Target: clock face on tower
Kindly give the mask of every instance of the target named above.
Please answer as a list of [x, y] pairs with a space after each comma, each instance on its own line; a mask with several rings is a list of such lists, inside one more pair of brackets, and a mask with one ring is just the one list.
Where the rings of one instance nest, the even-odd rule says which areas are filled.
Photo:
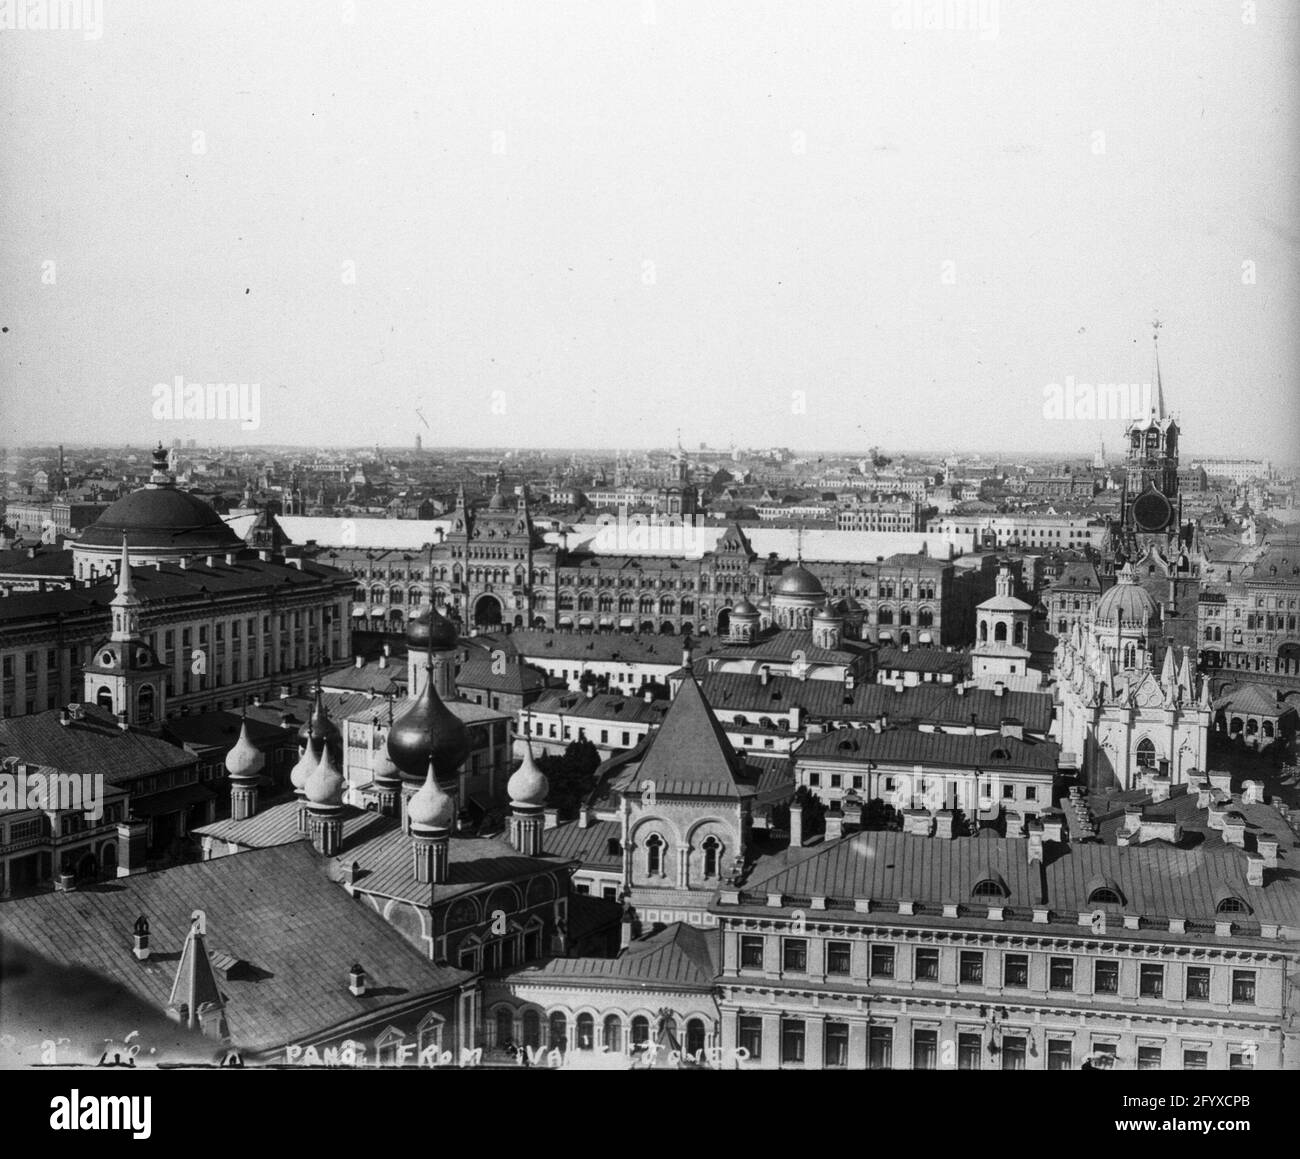
[[1139, 496], [1133, 503], [1133, 517], [1138, 530], [1145, 532], [1157, 532], [1165, 530], [1172, 522], [1173, 512], [1169, 500], [1159, 491], [1152, 489]]

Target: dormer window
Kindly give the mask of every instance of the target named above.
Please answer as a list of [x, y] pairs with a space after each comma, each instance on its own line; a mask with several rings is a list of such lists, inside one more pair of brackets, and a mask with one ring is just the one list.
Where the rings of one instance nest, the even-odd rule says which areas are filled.
[[1091, 891], [1087, 901], [1091, 905], [1122, 905], [1122, 901], [1118, 893], [1113, 889], [1106, 887], [1100, 887]]
[[991, 878], [986, 878], [976, 883], [972, 891], [972, 898], [991, 898], [1001, 899], [1007, 896], [1006, 887], [998, 881]]
[[1245, 914], [1250, 912], [1249, 908], [1243, 900], [1235, 896], [1230, 895], [1221, 899], [1216, 906], [1216, 914]]

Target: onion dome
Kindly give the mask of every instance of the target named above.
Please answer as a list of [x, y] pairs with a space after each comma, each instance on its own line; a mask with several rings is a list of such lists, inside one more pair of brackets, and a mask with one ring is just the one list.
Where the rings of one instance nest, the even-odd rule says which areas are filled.
[[318, 762], [307, 778], [304, 788], [304, 795], [309, 803], [319, 806], [336, 807], [342, 804], [344, 784], [344, 778], [335, 761], [327, 745]]
[[418, 651], [446, 651], [455, 648], [459, 638], [457, 626], [445, 616], [430, 601], [422, 610], [408, 620], [405, 634], [405, 638], [408, 649]]
[[549, 792], [549, 781], [536, 763], [529, 746], [522, 762], [508, 780], [507, 791], [512, 805], [539, 807], [545, 805]]
[[1147, 591], [1136, 583], [1131, 567], [1126, 564], [1119, 573], [1116, 584], [1105, 593], [1098, 602], [1095, 613], [1095, 621], [1101, 623], [1115, 623], [1121, 614], [1125, 623], [1132, 627], [1145, 626], [1158, 617], [1158, 607]]
[[840, 611], [846, 614], [850, 614], [863, 611], [862, 607], [851, 594], [838, 601], [837, 605]]
[[256, 779], [265, 763], [263, 754], [250, 740], [247, 729], [246, 718], [242, 722], [238, 740], [225, 757], [225, 766], [232, 780], [252, 780]]
[[314, 704], [310, 719], [310, 738], [318, 746], [323, 744], [329, 747], [341, 747], [342, 736], [338, 728], [330, 719], [324, 707], [321, 689], [317, 686]]
[[309, 713], [307, 717], [299, 727], [296, 734], [297, 738], [297, 742], [300, 749], [308, 746], [311, 740], [311, 714]]
[[740, 601], [732, 608], [731, 612], [732, 616], [757, 616], [759, 613], [757, 608], [747, 598], [742, 597]]
[[303, 754], [290, 772], [290, 781], [294, 789], [300, 792], [304, 791], [309, 778], [315, 770], [321, 758], [312, 744], [308, 743], [305, 748]]
[[408, 782], [421, 780], [431, 759], [440, 780], [453, 780], [469, 753], [469, 737], [463, 722], [448, 709], [435, 688], [431, 668], [426, 665], [423, 687], [411, 708], [394, 723], [387, 740], [388, 754]]
[[412, 828], [450, 830], [455, 819], [456, 808], [454, 799], [439, 785], [435, 775], [435, 764], [430, 760], [424, 782], [421, 787], [407, 802], [407, 818]]
[[400, 772], [392, 760], [385, 744], [378, 749], [373, 759], [372, 770], [373, 782], [377, 785], [397, 786], [401, 782]]
[[774, 588], [775, 594], [793, 596], [824, 596], [825, 592], [819, 580], [800, 564], [796, 563], [786, 568]]

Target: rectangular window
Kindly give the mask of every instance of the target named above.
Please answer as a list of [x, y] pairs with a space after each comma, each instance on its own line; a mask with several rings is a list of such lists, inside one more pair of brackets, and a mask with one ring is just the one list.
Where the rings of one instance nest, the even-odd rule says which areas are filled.
[[1140, 996], [1151, 998], [1163, 998], [1164, 966], [1157, 964], [1141, 964], [1140, 969]]
[[915, 1029], [913, 1035], [913, 1069], [935, 1069], [937, 1064], [938, 1041], [938, 1031], [931, 1029]]
[[1162, 1070], [1162, 1047], [1149, 1045], [1139, 1045], [1137, 1055], [1137, 1070]]
[[1001, 1046], [1001, 1070], [1024, 1070], [1026, 1061], [1027, 1041], [1025, 1037], [1004, 1035]]
[[915, 953], [915, 979], [920, 980], [932, 980], [937, 981], [939, 977], [939, 951], [935, 948], [918, 948]]
[[1004, 961], [1004, 985], [1008, 987], [1023, 988], [1028, 986], [1029, 959], [1027, 954], [1006, 954]]
[[868, 1031], [868, 1069], [892, 1069], [892, 1058], [893, 1028], [886, 1026], [869, 1026]]
[[824, 1066], [828, 1068], [843, 1068], [848, 1066], [849, 1054], [849, 1027], [846, 1022], [828, 1021], [825, 1025], [825, 1033], [823, 1057]]
[[1049, 985], [1051, 990], [1062, 991], [1073, 991], [1074, 985], [1074, 959], [1070, 958], [1054, 957], [1050, 960]]
[[781, 1063], [786, 1064], [802, 1064], [805, 1060], [805, 1021], [794, 1019], [783, 1019], [781, 1025]]
[[827, 973], [835, 975], [848, 975], [851, 971], [851, 943], [843, 941], [828, 941], [827, 946]]
[[1047, 1070], [1072, 1070], [1072, 1042], [1067, 1039], [1049, 1039], [1047, 1043]]
[[959, 976], [961, 984], [983, 984], [983, 953], [978, 951], [961, 951], [959, 960], [960, 970]]
[[784, 938], [783, 943], [783, 969], [792, 972], [807, 972], [807, 940], [799, 938]]
[[872, 946], [871, 951], [871, 977], [877, 977], [890, 978], [894, 977], [895, 952], [893, 946]]
[[762, 1019], [754, 1016], [740, 1016], [738, 1020], [738, 1045], [748, 1053], [750, 1059], [761, 1059], [763, 1034]]
[[1183, 1070], [1208, 1070], [1208, 1051], [1202, 1049], [1188, 1048], [1183, 1051]]
[[760, 935], [742, 935], [740, 941], [740, 964], [742, 968], [762, 968], [764, 955], [764, 938]]
[[1112, 960], [1100, 960], [1095, 963], [1094, 972], [1094, 992], [1098, 994], [1118, 994], [1119, 962]]
[[1255, 972], [1251, 970], [1234, 970], [1232, 976], [1232, 1003], [1253, 1005], [1255, 1001]]
[[1210, 995], [1210, 969], [1206, 967], [1188, 967], [1186, 974], [1186, 999], [1191, 1000], [1208, 1000]]
[[973, 1032], [965, 1032], [958, 1035], [958, 1043], [957, 1064], [959, 1070], [980, 1070], [982, 1061], [981, 1052], [981, 1034]]

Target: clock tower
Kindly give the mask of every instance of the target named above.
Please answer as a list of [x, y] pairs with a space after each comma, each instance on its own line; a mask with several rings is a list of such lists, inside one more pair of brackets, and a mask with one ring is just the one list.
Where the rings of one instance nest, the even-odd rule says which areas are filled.
[[166, 670], [140, 632], [140, 610], [143, 603], [133, 587], [127, 543], [124, 537], [115, 596], [111, 602], [112, 629], [110, 637], [97, 645], [84, 669], [84, 699], [114, 713], [120, 722], [133, 725], [152, 723], [163, 719], [166, 693]]
[[1159, 547], [1167, 553], [1171, 543], [1177, 539], [1180, 528], [1181, 505], [1178, 493], [1179, 427], [1175, 418], [1166, 413], [1160, 371], [1157, 342], [1156, 352], [1154, 404], [1149, 414], [1130, 423], [1126, 433], [1126, 468], [1121, 501], [1119, 545], [1125, 558], [1132, 558], [1151, 547]]

